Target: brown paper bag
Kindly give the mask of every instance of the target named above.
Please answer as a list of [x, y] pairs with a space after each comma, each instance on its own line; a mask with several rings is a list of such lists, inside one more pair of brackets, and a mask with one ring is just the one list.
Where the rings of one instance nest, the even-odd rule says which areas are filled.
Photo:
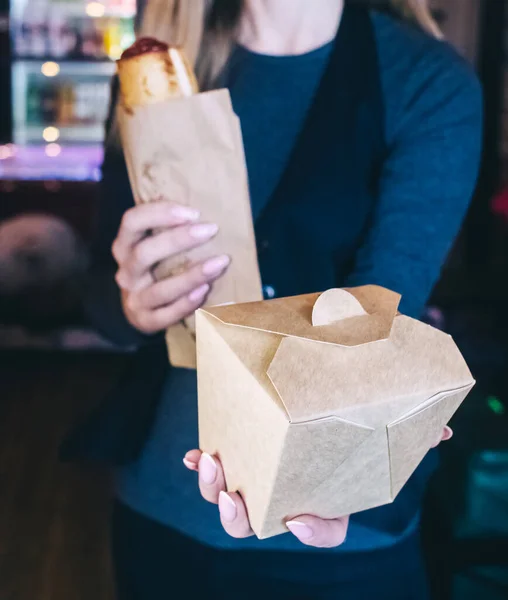
[[[199, 209], [204, 221], [216, 223], [220, 226], [219, 234], [204, 246], [191, 250], [183, 257], [168, 260], [160, 264], [155, 273], [157, 278], [166, 277], [177, 270], [214, 255], [229, 254], [233, 260], [226, 274], [214, 283], [208, 299], [210, 305], [261, 300], [262, 294], [248, 190], [247, 175], [239, 120], [233, 112], [229, 92], [224, 89], [125, 110], [120, 105], [118, 118], [126, 162], [136, 203], [152, 201], [158, 198], [173, 201]], [[166, 336], [171, 364], [194, 369], [196, 363], [193, 318], [169, 329]]]
[[475, 383], [451, 336], [397, 312], [400, 295], [374, 285], [344, 290], [338, 289], [316, 294], [200, 310], [196, 313], [198, 364], [199, 428], [201, 449], [221, 458], [229, 491], [239, 491], [245, 501], [253, 530], [260, 539], [286, 532], [285, 522], [301, 514], [313, 514], [323, 518], [336, 518], [392, 502]]

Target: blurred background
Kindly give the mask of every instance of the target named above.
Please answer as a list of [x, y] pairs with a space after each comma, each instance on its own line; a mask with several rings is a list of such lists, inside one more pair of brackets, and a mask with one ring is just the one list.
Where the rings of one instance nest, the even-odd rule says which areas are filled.
[[[97, 204], [101, 175], [103, 129], [115, 59], [134, 41], [135, 0], [0, 0], [0, 599], [5, 600], [112, 600], [110, 569], [107, 556], [108, 474], [58, 463], [58, 444], [68, 428], [101, 400], [129, 364], [129, 353], [113, 347], [85, 324], [80, 303], [92, 223]], [[433, 8], [448, 41], [477, 69], [485, 91], [485, 151], [477, 190], [466, 220], [427, 309], [425, 319], [454, 336], [479, 383], [454, 420], [455, 438], [441, 447], [442, 464], [429, 490], [422, 528], [435, 599], [508, 599], [508, 0], [434, 0]]]

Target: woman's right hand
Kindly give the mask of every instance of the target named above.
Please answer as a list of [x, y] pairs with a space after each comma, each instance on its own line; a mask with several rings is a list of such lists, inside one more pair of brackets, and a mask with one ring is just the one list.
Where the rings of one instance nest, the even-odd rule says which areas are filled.
[[[147, 334], [159, 332], [189, 316], [203, 304], [210, 290], [211, 284], [225, 272], [231, 260], [225, 255], [211, 257], [179, 274], [160, 281], [154, 280], [153, 269], [158, 263], [165, 259], [206, 243], [216, 235], [218, 228], [215, 224], [198, 222], [199, 212], [190, 208], [167, 202], [155, 202], [135, 206], [124, 214], [117, 236], [112, 245], [112, 253], [118, 265], [118, 269], [115, 279], [121, 290], [123, 310], [130, 324], [140, 331]], [[148, 231], [158, 232], [147, 236]]]

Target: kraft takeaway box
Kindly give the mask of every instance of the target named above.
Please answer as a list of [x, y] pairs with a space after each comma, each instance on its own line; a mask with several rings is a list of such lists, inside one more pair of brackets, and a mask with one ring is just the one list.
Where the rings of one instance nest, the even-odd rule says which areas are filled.
[[[218, 224], [220, 229], [216, 237], [202, 246], [160, 263], [153, 273], [157, 279], [164, 279], [212, 256], [227, 254], [233, 259], [225, 274], [214, 283], [207, 301], [211, 305], [227, 302], [247, 302], [263, 299], [249, 196], [247, 174], [239, 119], [233, 111], [229, 92], [225, 89], [197, 94], [197, 84], [184, 53], [179, 49], [148, 38], [141, 38], [117, 63], [120, 85], [120, 99], [117, 116], [127, 168], [136, 203], [166, 200], [193, 207], [200, 211], [202, 221]], [[168, 330], [166, 337], [170, 360], [174, 366], [195, 368], [196, 358], [193, 316]]]
[[286, 532], [285, 521], [305, 513], [325, 518], [336, 518], [392, 502], [475, 383], [452, 337], [423, 323], [398, 313], [399, 295], [381, 287], [367, 286], [260, 302], [205, 308], [196, 313], [200, 449], [219, 456], [222, 462], [229, 491], [239, 491], [245, 501], [254, 533], [261, 539]]

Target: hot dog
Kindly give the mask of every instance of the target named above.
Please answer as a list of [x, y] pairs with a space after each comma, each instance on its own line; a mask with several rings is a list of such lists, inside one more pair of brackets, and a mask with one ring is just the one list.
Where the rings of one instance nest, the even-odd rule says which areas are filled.
[[151, 38], [140, 38], [131, 46], [124, 51], [121, 57], [117, 62], [117, 68], [120, 85], [120, 95], [122, 104], [125, 109], [130, 110], [136, 107], [165, 101], [169, 99], [193, 95], [198, 92], [198, 86], [196, 78], [182, 49]]

